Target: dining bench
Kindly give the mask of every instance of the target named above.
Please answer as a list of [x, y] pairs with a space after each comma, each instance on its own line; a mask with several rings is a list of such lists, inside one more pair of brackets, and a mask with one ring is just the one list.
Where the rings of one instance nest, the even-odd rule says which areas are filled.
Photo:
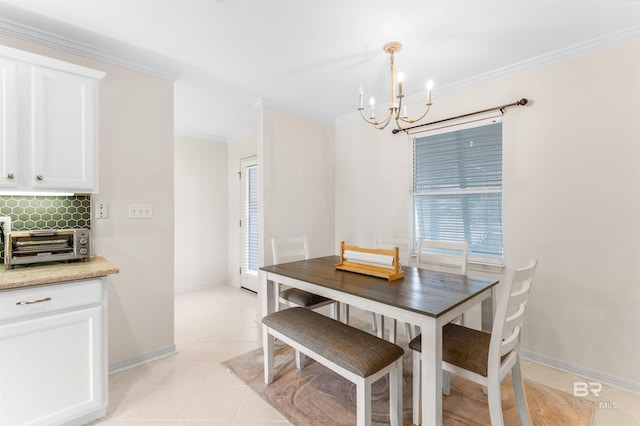
[[357, 426], [371, 425], [371, 384], [389, 373], [389, 412], [391, 425], [402, 425], [402, 357], [405, 351], [399, 346], [368, 333], [308, 309], [298, 307], [294, 307], [269, 314], [262, 319], [264, 326], [264, 351], [265, 383], [273, 383], [274, 338], [278, 339], [340, 375], [356, 385], [356, 410]]

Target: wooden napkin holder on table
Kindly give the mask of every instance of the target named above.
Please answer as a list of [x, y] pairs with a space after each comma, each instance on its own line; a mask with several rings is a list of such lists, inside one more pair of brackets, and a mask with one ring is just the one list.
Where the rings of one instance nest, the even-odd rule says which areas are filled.
[[392, 249], [375, 249], [363, 248], [353, 245], [346, 245], [343, 240], [340, 245], [340, 263], [336, 265], [336, 269], [378, 277], [385, 278], [390, 281], [403, 278], [405, 272], [401, 270], [399, 259], [399, 246]]

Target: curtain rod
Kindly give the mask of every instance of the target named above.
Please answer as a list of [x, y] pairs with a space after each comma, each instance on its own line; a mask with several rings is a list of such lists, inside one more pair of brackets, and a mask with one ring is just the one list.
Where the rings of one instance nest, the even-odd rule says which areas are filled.
[[396, 134], [402, 131], [408, 134], [409, 130], [417, 128], [436, 124], [448, 121], [467, 117], [488, 112], [499, 110], [504, 114], [504, 109], [509, 107], [516, 106], [523, 106], [528, 103], [528, 99], [524, 98], [512, 103], [499, 106], [457, 116], [444, 119], [422, 124], [409, 127], [401, 129], [393, 129], [391, 133]]

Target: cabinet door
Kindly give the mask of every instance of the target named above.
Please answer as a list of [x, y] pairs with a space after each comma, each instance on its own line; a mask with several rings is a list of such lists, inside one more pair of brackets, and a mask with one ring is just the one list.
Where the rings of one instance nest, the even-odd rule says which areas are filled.
[[31, 115], [32, 123], [31, 146], [31, 184], [33, 188], [68, 190], [94, 192], [96, 188], [94, 172], [95, 166], [95, 150], [97, 135], [97, 97], [98, 83], [95, 79], [42, 67], [32, 66], [32, 94]]
[[51, 425], [65, 422], [106, 406], [106, 385], [103, 378], [104, 370], [104, 345], [102, 337], [103, 317], [103, 308], [98, 306], [4, 325], [0, 326], [0, 425], [32, 424]]
[[18, 96], [17, 63], [6, 59], [0, 58], [0, 187], [7, 188], [16, 188], [18, 185], [18, 165], [19, 159], [18, 146], [19, 148]]

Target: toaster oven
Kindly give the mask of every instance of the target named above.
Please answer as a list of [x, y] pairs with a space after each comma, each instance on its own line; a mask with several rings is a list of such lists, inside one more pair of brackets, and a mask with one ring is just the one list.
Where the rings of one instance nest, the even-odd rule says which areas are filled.
[[36, 230], [20, 232], [11, 232], [6, 235], [5, 242], [5, 263], [10, 267], [15, 265], [57, 261], [88, 260], [91, 254], [89, 229], [71, 229], [69, 230]]

